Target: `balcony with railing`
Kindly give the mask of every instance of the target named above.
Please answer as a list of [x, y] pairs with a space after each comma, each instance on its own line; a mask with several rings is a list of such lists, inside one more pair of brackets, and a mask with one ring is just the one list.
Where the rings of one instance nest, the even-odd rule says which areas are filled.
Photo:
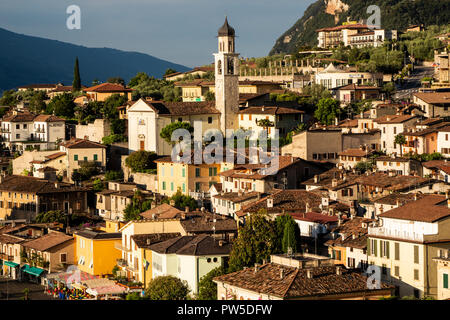
[[423, 242], [424, 240], [424, 235], [419, 233], [411, 232], [401, 231], [389, 228], [381, 227], [370, 227], [369, 226], [368, 231], [369, 236], [378, 236], [391, 238], [395, 238], [401, 240], [407, 240]]
[[121, 242], [115, 242], [114, 245], [116, 249], [126, 252], [131, 252], [131, 250], [124, 246], [123, 246]]
[[14, 260], [14, 256], [6, 254], [7, 253], [0, 253], [0, 259], [9, 261], [13, 261]]

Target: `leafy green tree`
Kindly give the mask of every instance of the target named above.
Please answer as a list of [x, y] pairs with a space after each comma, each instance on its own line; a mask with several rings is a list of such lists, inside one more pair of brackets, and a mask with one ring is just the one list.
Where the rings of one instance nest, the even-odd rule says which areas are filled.
[[80, 181], [84, 181], [88, 180], [92, 177], [99, 174], [100, 170], [96, 163], [92, 161], [89, 161], [85, 162], [81, 162], [80, 167], [77, 172], [80, 174]]
[[117, 142], [124, 142], [128, 141], [128, 137], [123, 134], [111, 134], [111, 135], [103, 137], [102, 139], [102, 143], [105, 145], [110, 145]]
[[257, 125], [264, 128], [267, 132], [269, 127], [274, 127], [274, 122], [268, 119], [261, 119], [257, 121]]
[[330, 125], [334, 123], [336, 117], [337, 118], [338, 118], [341, 112], [340, 105], [339, 101], [336, 100], [331, 98], [323, 98], [319, 100], [319, 101], [317, 109], [314, 114], [314, 115], [318, 120], [321, 123], [325, 125]]
[[215, 93], [211, 91], [208, 91], [205, 95], [205, 100], [208, 101], [214, 101], [215, 99]]
[[78, 57], [76, 57], [74, 69], [74, 77], [72, 87], [73, 92], [76, 92], [81, 90], [81, 81], [79, 68], [79, 64]]
[[0, 100], [0, 105], [5, 106], [15, 106], [17, 102], [16, 96], [14, 90], [8, 90], [4, 91], [1, 99]]
[[171, 141], [172, 134], [175, 130], [180, 129], [185, 129], [189, 131], [191, 133], [193, 133], [194, 129], [189, 122], [182, 122], [178, 121], [169, 124], [162, 129], [160, 133], [160, 137], [162, 138], [168, 143], [172, 145], [176, 144], [176, 142]]
[[105, 180], [108, 181], [114, 181], [123, 180], [124, 176], [124, 175], [123, 171], [119, 170], [121, 171], [107, 171], [105, 174]]
[[287, 221], [284, 228], [282, 242], [282, 249], [284, 253], [288, 253], [290, 248], [291, 249], [293, 253], [297, 252], [297, 239], [296, 228], [297, 224], [292, 219]]
[[46, 111], [47, 114], [51, 114], [53, 113], [57, 116], [63, 117], [66, 118], [71, 118], [74, 116], [75, 108], [75, 104], [73, 101], [73, 95], [69, 93], [63, 93], [63, 94], [55, 96], [55, 97], [51, 99], [51, 100], [47, 106]]
[[100, 80], [96, 78], [96, 80], [95, 78], [92, 82], [92, 86], [96, 86], [100, 84], [101, 84]]
[[269, 259], [271, 254], [276, 252], [277, 248], [277, 236], [276, 225], [272, 220], [268, 219], [266, 211], [262, 210], [260, 212], [251, 215], [245, 225], [239, 229], [238, 237], [233, 242], [232, 249], [230, 253], [229, 266], [229, 272], [239, 271], [245, 267], [250, 267], [257, 263], [261, 263], [265, 260]]
[[163, 200], [162, 202], [164, 203], [168, 203], [168, 204], [173, 200], [175, 203], [175, 207], [181, 210], [185, 210], [186, 207], [188, 207], [192, 210], [198, 208], [198, 204], [196, 200], [193, 197], [182, 194], [181, 190], [179, 188], [176, 193], [171, 197]]
[[176, 277], [172, 276], [160, 276], [153, 279], [149, 282], [148, 287], [146, 291], [146, 296], [151, 300], [185, 300], [188, 298], [189, 290], [188, 284], [180, 279]]
[[164, 76], [172, 74], [177, 72], [175, 69], [169, 68], [167, 69], [166, 70], [164, 74]]
[[406, 144], [407, 141], [406, 140], [405, 136], [401, 134], [399, 134], [395, 136], [394, 143], [400, 145], [400, 152], [402, 156], [402, 146]]
[[[109, 120], [111, 121], [115, 120], [119, 118], [119, 114], [118, 107], [119, 107], [123, 105], [127, 102], [127, 97], [119, 94], [113, 94], [105, 100], [101, 109], [104, 118]], [[119, 132], [122, 133], [124, 132]]]
[[34, 95], [29, 99], [29, 110], [32, 112], [36, 113], [40, 113], [46, 109], [46, 105], [44, 101], [47, 99], [46, 93], [43, 91], [36, 91]]
[[125, 163], [127, 167], [131, 168], [133, 172], [144, 172], [148, 169], [152, 169], [156, 168], [156, 165], [154, 161], [157, 157], [157, 153], [151, 152], [141, 150], [132, 153], [126, 158]]
[[217, 284], [213, 282], [214, 278], [222, 275], [225, 274], [225, 269], [222, 267], [218, 267], [214, 269], [213, 269], [200, 279], [199, 284], [199, 290], [198, 299], [201, 300], [217, 300]]
[[42, 212], [38, 213], [35, 219], [36, 223], [51, 223], [56, 222], [65, 224], [67, 218], [63, 211], [57, 210], [55, 211], [50, 211]]
[[327, 88], [322, 85], [318, 84], [311, 84], [313, 85], [304, 88], [303, 93], [303, 94], [308, 95], [310, 95], [313, 103], [316, 104], [318, 103], [320, 99], [329, 98], [331, 98], [331, 94]]
[[112, 77], [107, 79], [107, 83], [119, 84], [123, 86], [125, 86], [125, 80], [123, 78], [119, 77]]
[[141, 297], [139, 293], [135, 292], [131, 292], [133, 293], [128, 293], [126, 296], [126, 300], [145, 300], [145, 298]]
[[104, 184], [101, 179], [96, 179], [93, 184], [93, 190], [94, 192], [98, 192], [102, 191], [105, 187]]
[[124, 210], [124, 220], [126, 221], [139, 220], [143, 218], [139, 214], [150, 209], [151, 207], [152, 200], [144, 198], [143, 194], [140, 190], [136, 190], [134, 194], [131, 202]]
[[355, 170], [361, 173], [365, 173], [367, 171], [372, 169], [373, 165], [374, 164], [370, 161], [359, 161], [355, 166]]

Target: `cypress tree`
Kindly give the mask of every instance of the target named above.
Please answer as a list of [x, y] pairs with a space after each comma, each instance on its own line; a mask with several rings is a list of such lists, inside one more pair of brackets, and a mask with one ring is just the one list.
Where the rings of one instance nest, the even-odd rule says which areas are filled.
[[291, 219], [287, 221], [286, 222], [284, 228], [283, 236], [282, 241], [282, 249], [284, 253], [288, 253], [288, 248], [291, 248], [293, 253], [297, 252], [297, 244], [295, 222]]
[[81, 82], [79, 70], [79, 65], [78, 58], [77, 56], [75, 63], [74, 71], [73, 88], [73, 92], [76, 92], [81, 90]]

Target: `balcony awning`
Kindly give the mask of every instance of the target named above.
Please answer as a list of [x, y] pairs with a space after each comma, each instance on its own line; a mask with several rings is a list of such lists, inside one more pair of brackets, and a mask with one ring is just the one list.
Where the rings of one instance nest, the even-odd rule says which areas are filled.
[[11, 267], [13, 267], [13, 268], [19, 265], [19, 264], [12, 262], [8, 261], [4, 261], [4, 265]]
[[26, 264], [22, 267], [22, 271], [29, 274], [39, 277], [45, 270], [40, 268], [34, 267], [32, 267]]

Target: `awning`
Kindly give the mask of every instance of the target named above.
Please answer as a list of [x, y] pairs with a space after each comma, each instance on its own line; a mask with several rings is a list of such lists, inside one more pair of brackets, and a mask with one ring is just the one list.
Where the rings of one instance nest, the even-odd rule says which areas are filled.
[[8, 261], [4, 261], [4, 265], [14, 268], [18, 266], [19, 264], [12, 262]]
[[22, 271], [29, 274], [39, 277], [45, 270], [36, 267], [32, 267], [26, 264], [22, 267]]

